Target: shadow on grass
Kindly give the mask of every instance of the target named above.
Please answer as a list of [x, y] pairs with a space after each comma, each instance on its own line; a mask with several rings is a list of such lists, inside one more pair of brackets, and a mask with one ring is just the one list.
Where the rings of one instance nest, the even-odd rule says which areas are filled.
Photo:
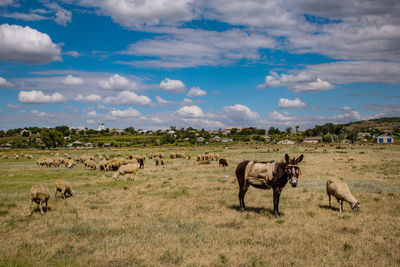
[[330, 205], [318, 205], [319, 208], [329, 210], [339, 211], [339, 208], [331, 207], [328, 206]]
[[[246, 212], [250, 212], [259, 214], [263, 214], [270, 213], [272, 215], [274, 215], [274, 213], [273, 209], [262, 207], [246, 207], [245, 213]], [[241, 209], [239, 205], [231, 205], [227, 208], [238, 210], [237, 211], [241, 212]], [[282, 216], [285, 214], [282, 212], [280, 212], [281, 216]]]
[[[50, 207], [46, 207], [48, 208], [44, 207], [42, 208], [44, 213], [45, 213], [52, 210], [52, 208]], [[38, 207], [36, 207], [32, 209], [33, 214], [34, 213], [39, 212], [40, 214], [40, 208]]]

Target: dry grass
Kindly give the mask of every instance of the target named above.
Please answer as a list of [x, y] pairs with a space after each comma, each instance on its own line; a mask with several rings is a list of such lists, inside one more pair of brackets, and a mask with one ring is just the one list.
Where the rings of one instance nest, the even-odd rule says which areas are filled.
[[[301, 146], [281, 146], [279, 152], [270, 152], [276, 147], [267, 146], [256, 149], [240, 146], [231, 148], [216, 148], [209, 151], [218, 153], [229, 161], [229, 168], [219, 168], [217, 162], [207, 165], [194, 164], [195, 155], [205, 152], [205, 148], [191, 148], [184, 151], [192, 156], [192, 160], [166, 159], [166, 166], [154, 166], [154, 160], [146, 160], [144, 170], [140, 170], [136, 181], [112, 181], [111, 172], [87, 171], [81, 166], [71, 169], [60, 168], [38, 169], [35, 164], [36, 159], [47, 152], [34, 152], [34, 160], [14, 160], [10, 153], [9, 159], [0, 161], [2, 173], [0, 180], [0, 266], [85, 266], [92, 265], [99, 266], [263, 266], [267, 265], [336, 266], [391, 266], [400, 264], [400, 146], [369, 146], [337, 150], [330, 146], [312, 149]], [[305, 152], [305, 159], [301, 166], [303, 174], [300, 185], [296, 188], [285, 188], [281, 197], [280, 209], [283, 216], [277, 219], [272, 214], [272, 192], [251, 188], [246, 196], [248, 212], [244, 214], [239, 213], [238, 192], [234, 169], [239, 162], [246, 159], [281, 159], [286, 152], [294, 156]], [[29, 190], [33, 183], [45, 182], [53, 192], [55, 179], [67, 179], [76, 192], [76, 196], [63, 200], [52, 195], [49, 202], [50, 210], [43, 216], [37, 211], [29, 218]], [[337, 211], [338, 204], [334, 203], [334, 209], [327, 208], [328, 201], [325, 191], [325, 180], [331, 176], [345, 179], [361, 205], [361, 209], [353, 213], [347, 203], [342, 214]], [[156, 151], [148, 148], [133, 153], [144, 154]], [[120, 150], [121, 155], [127, 155], [133, 151]], [[163, 149], [163, 153], [167, 154], [174, 149]], [[105, 151], [115, 155], [118, 151]], [[74, 156], [81, 152], [68, 152]]]

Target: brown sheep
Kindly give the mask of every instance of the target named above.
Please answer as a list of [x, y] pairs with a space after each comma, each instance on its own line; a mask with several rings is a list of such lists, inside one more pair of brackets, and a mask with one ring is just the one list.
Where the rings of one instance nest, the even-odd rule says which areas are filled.
[[227, 167], [228, 165], [228, 163], [226, 159], [222, 158], [220, 158], [219, 161], [219, 167]]
[[67, 193], [68, 194], [72, 197], [75, 192], [72, 189], [69, 183], [69, 182], [62, 180], [57, 180], [56, 182], [55, 193], [54, 197], [56, 198], [57, 192], [60, 191], [63, 199], [65, 199]]
[[45, 184], [43, 184], [33, 185], [30, 191], [30, 209], [29, 216], [31, 216], [33, 212], [33, 202], [37, 203], [39, 207], [40, 211], [42, 215], [44, 214], [43, 209], [43, 205], [44, 203], [47, 211], [48, 207], [48, 201], [50, 197], [50, 192], [48, 188]]

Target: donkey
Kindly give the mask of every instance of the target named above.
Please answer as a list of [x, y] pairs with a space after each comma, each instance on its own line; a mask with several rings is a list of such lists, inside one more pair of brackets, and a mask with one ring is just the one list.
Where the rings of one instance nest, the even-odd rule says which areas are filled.
[[235, 171], [239, 186], [239, 194], [238, 194], [241, 210], [243, 213], [245, 210], [245, 205], [244, 198], [247, 191], [250, 185], [251, 185], [259, 189], [268, 189], [272, 188], [273, 192], [274, 213], [276, 217], [280, 217], [279, 208], [279, 203], [280, 195], [288, 180], [292, 187], [297, 187], [297, 182], [301, 173], [300, 169], [297, 165], [302, 161], [304, 157], [302, 153], [297, 159], [290, 159], [288, 154], [285, 154], [285, 161], [276, 164], [272, 179], [268, 180], [267, 184], [252, 183], [252, 181], [245, 176], [246, 167], [250, 161], [244, 161], [239, 163]]

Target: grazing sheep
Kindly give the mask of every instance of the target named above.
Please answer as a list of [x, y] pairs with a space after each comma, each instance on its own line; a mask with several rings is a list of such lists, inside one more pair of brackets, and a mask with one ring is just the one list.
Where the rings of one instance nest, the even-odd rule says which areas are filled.
[[15, 160], [18, 160], [19, 159], [19, 155], [17, 154], [15, 154]]
[[118, 168], [117, 172], [113, 175], [113, 179], [115, 180], [119, 177], [118, 176], [127, 174], [128, 173], [132, 173], [133, 175], [133, 176], [132, 180], [135, 181], [136, 179], [136, 174], [139, 168], [139, 164], [137, 163], [131, 163], [129, 164], [123, 165]]
[[356, 198], [352, 195], [348, 186], [346, 183], [336, 178], [332, 178], [328, 179], [326, 184], [327, 192], [329, 199], [329, 207], [331, 207], [331, 195], [335, 197], [340, 204], [340, 212], [344, 211], [343, 210], [343, 203], [344, 201], [348, 202], [351, 206], [353, 210], [354, 210], [358, 209], [360, 205]]
[[209, 164], [211, 163], [210, 160], [206, 159], [208, 160], [203, 160], [196, 162], [200, 165]]
[[99, 168], [94, 160], [89, 160], [91, 159], [87, 160], [84, 163], [86, 169], [95, 170]]
[[164, 165], [164, 161], [161, 159], [156, 158], [155, 161], [155, 166], [162, 165]]
[[105, 171], [106, 170], [107, 160], [104, 159], [100, 161], [99, 164], [99, 168], [101, 171]]
[[227, 167], [228, 165], [228, 163], [226, 159], [222, 158], [220, 158], [219, 161], [219, 167]]
[[139, 164], [139, 168], [144, 168], [144, 159], [142, 158], [138, 158], [137, 161]]
[[69, 183], [69, 182], [62, 180], [57, 180], [56, 182], [55, 193], [54, 197], [56, 198], [57, 192], [60, 191], [63, 199], [65, 199], [67, 193], [68, 194], [72, 197], [75, 192], [72, 189]]
[[65, 159], [64, 162], [65, 167], [68, 168], [73, 168], [71, 167], [75, 166], [75, 161], [71, 159]]
[[33, 211], [32, 206], [33, 206], [33, 202], [37, 203], [40, 209], [40, 211], [42, 215], [44, 214], [43, 210], [43, 206], [44, 202], [47, 210], [48, 201], [50, 197], [50, 192], [48, 188], [45, 184], [38, 184], [40, 185], [35, 185], [31, 187], [30, 194], [30, 210], [29, 215], [32, 215]]

